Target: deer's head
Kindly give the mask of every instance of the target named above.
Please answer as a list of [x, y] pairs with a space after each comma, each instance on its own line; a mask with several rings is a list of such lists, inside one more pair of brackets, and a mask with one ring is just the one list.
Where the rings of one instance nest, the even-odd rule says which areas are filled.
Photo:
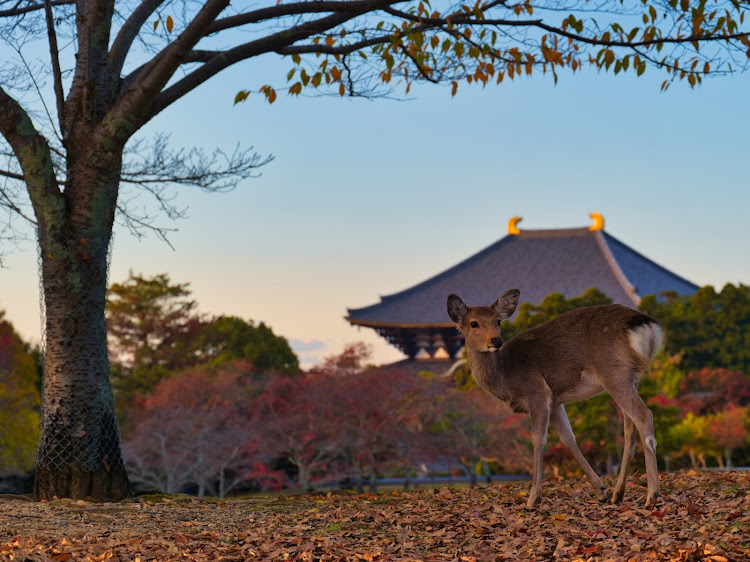
[[481, 352], [496, 352], [502, 347], [503, 341], [500, 328], [501, 322], [512, 315], [518, 304], [520, 293], [519, 289], [510, 289], [489, 306], [482, 306], [468, 307], [458, 295], [450, 294], [447, 300], [447, 308], [449, 316], [463, 334], [467, 345], [471, 349]]

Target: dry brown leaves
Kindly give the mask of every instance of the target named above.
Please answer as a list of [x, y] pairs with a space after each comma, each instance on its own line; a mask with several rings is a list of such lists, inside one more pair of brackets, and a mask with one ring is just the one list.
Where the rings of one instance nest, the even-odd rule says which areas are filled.
[[624, 502], [616, 506], [596, 502], [586, 481], [578, 479], [546, 482], [541, 507], [535, 511], [524, 510], [528, 482], [494, 485], [487, 488], [426, 490], [360, 495], [329, 494], [220, 501], [189, 498], [161, 501], [138, 499], [108, 504], [60, 500], [47, 503], [0, 499], [0, 560], [38, 561], [173, 560], [363, 560], [367, 561], [452, 560], [463, 562], [491, 560], [580, 560], [585, 562], [612, 560], [729, 561], [750, 560], [750, 473], [724, 472], [661, 474], [662, 498], [656, 509], [644, 509], [645, 478], [633, 476]]

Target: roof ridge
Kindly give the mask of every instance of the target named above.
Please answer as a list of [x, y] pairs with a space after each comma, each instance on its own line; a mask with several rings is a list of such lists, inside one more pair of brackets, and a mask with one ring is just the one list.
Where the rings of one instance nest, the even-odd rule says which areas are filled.
[[609, 267], [610, 267], [615, 278], [622, 288], [627, 296], [631, 297], [636, 307], [640, 305], [641, 298], [638, 294], [635, 286], [630, 281], [625, 274], [615, 258], [604, 237], [600, 229], [595, 231], [591, 231], [599, 247], [602, 252]]
[[623, 242], [616, 237], [606, 232], [603, 232], [604, 235], [634, 254], [640, 259], [644, 260], [654, 267], [666, 274], [681, 281], [693, 286], [697, 290], [700, 286], [685, 278], [677, 274], [628, 245]]
[[[529, 238], [554, 237], [575, 235], [582, 236], [589, 235], [592, 231], [587, 227], [575, 227], [571, 228], [543, 229], [521, 229], [519, 235], [506, 235], [449, 268], [433, 276], [418, 284], [396, 292], [385, 295], [379, 295], [381, 304], [394, 298], [404, 296], [417, 289], [431, 283], [436, 282], [456, 269], [469, 264], [473, 261], [480, 258], [487, 252], [493, 250], [498, 246], [504, 243], [510, 242], [517, 238]], [[368, 306], [376, 306], [378, 303]], [[348, 309], [349, 311], [360, 309]]]
[[517, 235], [506, 235], [451, 267], [425, 280], [418, 284], [400, 291], [386, 295], [380, 295], [379, 298], [383, 302], [408, 294], [419, 288], [438, 281], [455, 270], [481, 258], [487, 252], [493, 250], [500, 245], [512, 241]]
[[520, 233], [514, 236], [522, 238], [550, 238], [564, 236], [569, 236], [573, 235], [582, 236], [588, 235], [591, 231], [589, 227], [576, 227], [572, 228], [539, 229], [520, 229]]

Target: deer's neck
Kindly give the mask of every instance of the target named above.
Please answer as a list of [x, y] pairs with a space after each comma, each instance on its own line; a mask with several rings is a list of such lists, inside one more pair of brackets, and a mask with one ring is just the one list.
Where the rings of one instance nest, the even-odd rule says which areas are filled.
[[471, 369], [472, 375], [479, 386], [493, 393], [497, 391], [502, 378], [501, 376], [503, 355], [502, 350], [497, 352], [479, 352], [468, 348], [468, 354], [469, 362]]

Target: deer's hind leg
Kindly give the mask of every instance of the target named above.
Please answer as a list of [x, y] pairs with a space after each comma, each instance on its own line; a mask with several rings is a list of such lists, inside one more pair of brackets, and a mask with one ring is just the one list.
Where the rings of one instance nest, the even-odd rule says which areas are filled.
[[533, 509], [540, 500], [543, 475], [544, 471], [544, 464], [543, 459], [544, 449], [547, 439], [547, 433], [550, 420], [550, 403], [549, 398], [540, 396], [529, 402], [528, 406], [531, 424], [531, 429], [533, 446], [534, 466], [532, 478], [532, 484], [527, 505], [527, 509]]
[[624, 425], [624, 438], [623, 455], [618, 478], [616, 486], [611, 499], [612, 504], [621, 502], [624, 496], [628, 473], [630, 463], [635, 452], [636, 440], [636, 429], [635, 424], [631, 417], [623, 411]]
[[551, 413], [550, 424], [556, 431], [562, 443], [568, 450], [576, 460], [582, 468], [586, 476], [594, 489], [595, 496], [601, 501], [605, 501], [606, 488], [599, 477], [587, 461], [578, 446], [563, 404], [553, 406]]
[[[644, 451], [648, 482], [648, 488], [646, 506], [653, 506], [659, 493], [658, 469], [656, 455], [656, 442], [653, 423], [653, 414], [637, 393], [637, 383], [641, 372], [632, 371], [629, 377], [621, 379], [615, 378], [606, 379], [602, 381], [607, 391], [621, 408], [625, 417], [630, 417], [641, 437]], [[623, 485], [627, 475], [623, 473], [624, 462], [618, 480], [618, 486]]]

